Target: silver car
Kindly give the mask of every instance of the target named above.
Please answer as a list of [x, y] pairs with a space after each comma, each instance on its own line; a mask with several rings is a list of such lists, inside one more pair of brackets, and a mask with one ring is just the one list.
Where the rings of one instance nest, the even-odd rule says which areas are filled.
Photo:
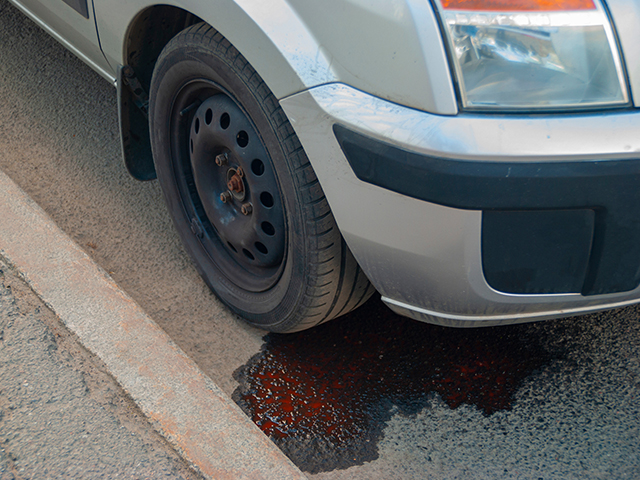
[[159, 180], [176, 227], [200, 274], [223, 302], [253, 325], [281, 333], [309, 328], [346, 313], [365, 302], [376, 289], [392, 310], [419, 320], [459, 327], [503, 324], [579, 314], [640, 301], [640, 3], [636, 0], [469, 0], [206, 0], [12, 0], [19, 8], [116, 87], [124, 161], [131, 175], [140, 180]]

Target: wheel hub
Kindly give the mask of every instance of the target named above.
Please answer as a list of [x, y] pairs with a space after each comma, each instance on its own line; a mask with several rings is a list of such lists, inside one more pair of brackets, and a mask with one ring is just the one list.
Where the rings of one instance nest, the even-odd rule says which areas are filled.
[[243, 179], [244, 173], [241, 167], [236, 168], [229, 168], [227, 171], [227, 186], [229, 191], [234, 198], [242, 202], [245, 198], [245, 189]]

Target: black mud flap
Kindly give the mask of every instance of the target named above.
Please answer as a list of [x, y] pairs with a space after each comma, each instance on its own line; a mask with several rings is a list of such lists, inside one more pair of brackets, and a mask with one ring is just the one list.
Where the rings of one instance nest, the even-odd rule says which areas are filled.
[[121, 144], [124, 162], [127, 169], [131, 176], [140, 181], [156, 180], [156, 174], [152, 154], [149, 131], [149, 126], [146, 111], [140, 100], [140, 95], [136, 95], [130, 86], [125, 75], [125, 66], [120, 65], [118, 69], [117, 86], [118, 110]]

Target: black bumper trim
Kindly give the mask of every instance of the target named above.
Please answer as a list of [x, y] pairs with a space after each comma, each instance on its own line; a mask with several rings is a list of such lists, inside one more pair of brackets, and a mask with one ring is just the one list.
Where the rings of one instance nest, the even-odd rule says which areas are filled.
[[612, 293], [632, 290], [640, 284], [640, 159], [566, 162], [492, 162], [459, 160], [434, 157], [409, 151], [363, 135], [336, 124], [333, 129], [340, 145], [356, 176], [362, 181], [422, 200], [450, 207], [475, 210], [504, 210], [591, 209], [595, 211], [595, 230], [586, 278], [582, 290], [585, 295]]

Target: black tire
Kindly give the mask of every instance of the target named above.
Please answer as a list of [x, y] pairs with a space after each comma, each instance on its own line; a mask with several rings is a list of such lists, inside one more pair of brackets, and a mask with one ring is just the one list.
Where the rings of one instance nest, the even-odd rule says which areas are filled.
[[251, 324], [275, 332], [291, 332], [309, 328], [349, 312], [366, 301], [374, 291], [343, 240], [314, 172], [291, 126], [277, 100], [243, 56], [217, 31], [204, 23], [187, 28], [169, 42], [162, 52], [154, 69], [150, 92], [150, 133], [157, 175], [175, 225], [187, 250], [205, 281], [223, 302]]

